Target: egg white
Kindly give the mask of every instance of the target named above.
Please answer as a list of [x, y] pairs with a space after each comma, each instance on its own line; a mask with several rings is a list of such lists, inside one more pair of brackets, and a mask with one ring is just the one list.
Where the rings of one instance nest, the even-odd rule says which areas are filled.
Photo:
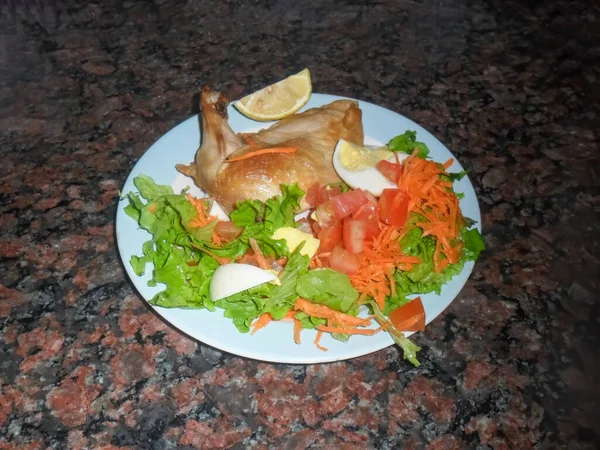
[[273, 273], [248, 264], [234, 263], [219, 266], [213, 274], [210, 285], [210, 298], [214, 301], [233, 295], [264, 283], [276, 280], [277, 276]]

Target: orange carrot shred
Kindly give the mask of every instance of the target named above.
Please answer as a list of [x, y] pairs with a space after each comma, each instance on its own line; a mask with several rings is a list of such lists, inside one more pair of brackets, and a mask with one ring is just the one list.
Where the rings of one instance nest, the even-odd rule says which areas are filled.
[[444, 169], [448, 169], [454, 162], [454, 158], [451, 158], [443, 164]]
[[376, 329], [361, 328], [349, 327], [336, 327], [330, 326], [320, 325], [316, 327], [318, 331], [323, 331], [331, 333], [350, 334], [357, 334], [370, 336], [378, 333], [382, 328], [380, 327]]
[[259, 330], [263, 328], [267, 325], [273, 320], [272, 316], [268, 313], [264, 313], [252, 324], [252, 328], [251, 335], [253, 335]]
[[296, 152], [297, 149], [294, 147], [277, 147], [273, 148], [266, 148], [249, 152], [246, 153], [240, 156], [229, 158], [224, 161], [229, 162], [233, 162], [242, 160], [265, 154], [273, 154], [277, 153], [281, 154], [292, 153]]
[[250, 236], [249, 241], [251, 247], [255, 254], [256, 260], [260, 268], [264, 270], [273, 268], [267, 263], [267, 262], [255, 238], [251, 237]]
[[157, 209], [157, 205], [155, 204], [151, 204], [148, 209], [150, 213], [155, 213]]
[[318, 329], [316, 337], [314, 341], [314, 345], [320, 350], [325, 352], [329, 350], [328, 349], [320, 345], [320, 341], [322, 337], [323, 333], [323, 331]]
[[300, 335], [302, 328], [301, 321], [298, 319], [294, 318], [294, 340], [296, 344], [301, 344], [301, 340]]
[[245, 133], [241, 133], [239, 134], [247, 145], [253, 150], [257, 150], [256, 144], [255, 143], [251, 137], [250, 134]]
[[369, 326], [371, 322], [371, 319], [364, 319], [346, 314], [332, 309], [324, 305], [316, 304], [301, 298], [297, 298], [295, 306], [295, 309], [306, 313], [311, 316], [335, 321], [336, 323], [351, 326]]

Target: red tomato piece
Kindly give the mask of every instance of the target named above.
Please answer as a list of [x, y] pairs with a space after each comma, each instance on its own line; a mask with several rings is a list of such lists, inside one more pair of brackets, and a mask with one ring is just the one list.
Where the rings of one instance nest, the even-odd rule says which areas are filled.
[[223, 221], [219, 220], [215, 226], [215, 231], [218, 237], [226, 241], [231, 241], [235, 239], [241, 235], [243, 228], [236, 226], [233, 222], [227, 221]]
[[319, 225], [323, 228], [329, 227], [339, 220], [335, 218], [335, 214], [330, 203], [328, 202], [318, 206], [315, 211], [317, 220]]
[[422, 301], [420, 297], [417, 297], [408, 303], [399, 307], [390, 313], [389, 318], [396, 329], [403, 332], [414, 331], [423, 331], [425, 328], [425, 313]]
[[309, 213], [308, 220], [310, 224], [312, 230], [313, 236], [318, 238], [318, 236], [321, 230], [322, 229], [317, 220], [313, 219], [311, 213]]
[[382, 160], [376, 164], [377, 170], [390, 181], [397, 184], [398, 179], [402, 173], [402, 165], [394, 163], [384, 160]]
[[342, 194], [342, 188], [339, 186], [333, 186], [323, 185], [325, 186], [321, 186], [319, 199], [321, 203], [323, 203], [331, 199], [332, 198]]
[[343, 240], [344, 246], [350, 253], [355, 254], [361, 253], [363, 251], [367, 228], [367, 221], [364, 219], [359, 219], [345, 218], [343, 224]]
[[320, 206], [319, 208], [323, 208], [331, 212], [336, 220], [341, 220], [357, 211], [362, 205], [368, 202], [368, 199], [364, 192], [360, 189], [356, 189], [336, 196], [332, 198]]
[[407, 194], [404, 190], [398, 189], [384, 189], [379, 199], [378, 206], [379, 210], [378, 211], [379, 219], [389, 225], [400, 227], [405, 225], [408, 215], [408, 205], [409, 199]]
[[314, 183], [307, 191], [305, 195], [305, 199], [304, 199], [308, 205], [312, 208], [316, 207], [318, 204], [320, 187], [318, 183]]
[[337, 271], [348, 275], [352, 275], [358, 273], [360, 269], [360, 262], [359, 258], [346, 250], [342, 247], [338, 245], [332, 251], [329, 257], [329, 263], [331, 268]]
[[339, 222], [327, 227], [322, 228], [318, 235], [318, 238], [320, 241], [318, 252], [331, 252], [335, 246], [342, 242], [342, 235], [343, 231], [341, 222]]
[[314, 183], [307, 191], [305, 198], [306, 203], [311, 207], [316, 207], [324, 203], [330, 199], [342, 193], [342, 188], [338, 186], [319, 185], [318, 183]]
[[[366, 233], [365, 238], [369, 238], [378, 237], [380, 230], [378, 212], [377, 201], [373, 196], [373, 201], [369, 200], [369, 202], [364, 205], [355, 212], [352, 217], [354, 219], [364, 219], [366, 222]], [[366, 193], [369, 197], [370, 193]]]

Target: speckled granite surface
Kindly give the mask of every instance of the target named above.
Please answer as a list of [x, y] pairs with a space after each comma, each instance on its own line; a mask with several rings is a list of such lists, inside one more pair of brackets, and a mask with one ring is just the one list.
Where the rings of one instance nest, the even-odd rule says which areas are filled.
[[[600, 8], [588, 1], [348, 1], [344, 2], [273, 0], [247, 2], [137, 1], [1, 1], [0, 14], [0, 449], [166, 448], [495, 449], [598, 449], [599, 392], [599, 206]], [[186, 338], [152, 314], [126, 277], [115, 248], [114, 221], [117, 193], [132, 166], [154, 140], [180, 121], [196, 113], [194, 96], [205, 82], [238, 97], [304, 67], [312, 69], [315, 91], [358, 97], [407, 115], [432, 131], [468, 166], [481, 203], [487, 249], [457, 301], [416, 339], [424, 348], [418, 370], [403, 362], [395, 348], [342, 363], [306, 367], [264, 364], [224, 354]]]

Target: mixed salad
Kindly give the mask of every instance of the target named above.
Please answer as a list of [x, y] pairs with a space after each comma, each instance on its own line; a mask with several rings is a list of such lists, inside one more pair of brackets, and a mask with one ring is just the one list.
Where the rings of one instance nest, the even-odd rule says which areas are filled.
[[[423, 330], [426, 318], [421, 299], [415, 295], [441, 291], [441, 286], [461, 271], [466, 261], [475, 260], [485, 247], [481, 236], [470, 219], [462, 215], [459, 205], [461, 194], [454, 191], [452, 183], [466, 174], [447, 172], [453, 161], [441, 163], [428, 160], [429, 148], [416, 140], [416, 133], [408, 131], [387, 143], [388, 151], [409, 154], [401, 161], [380, 160], [374, 167], [397, 187], [384, 189], [379, 198], [362, 189], [352, 189], [344, 183], [333, 185], [313, 185], [306, 193], [294, 184], [281, 186], [281, 195], [263, 202], [252, 200], [239, 202], [227, 221], [210, 215], [212, 199], [192, 197], [188, 192], [175, 193], [170, 186], [158, 185], [148, 176], [140, 175], [133, 180], [139, 193], [128, 192], [125, 212], [153, 237], [143, 244], [142, 255], [131, 257], [130, 264], [139, 277], [152, 265], [151, 287], [163, 283], [166, 288], [149, 300], [153, 305], [170, 308], [205, 308], [211, 311], [222, 309], [241, 333], [254, 332], [274, 321], [293, 322], [294, 338], [300, 344], [302, 329], [317, 329], [316, 345], [321, 349], [320, 336], [329, 332], [333, 338], [347, 342], [353, 334], [370, 335], [387, 331], [404, 352], [405, 358], [415, 365], [419, 364], [416, 355], [419, 347], [404, 336], [403, 332]], [[223, 297], [214, 294], [213, 277], [217, 271], [231, 264], [250, 264], [274, 275], [269, 280]], [[310, 207], [308, 214], [301, 218], [296, 215], [302, 198]]]

